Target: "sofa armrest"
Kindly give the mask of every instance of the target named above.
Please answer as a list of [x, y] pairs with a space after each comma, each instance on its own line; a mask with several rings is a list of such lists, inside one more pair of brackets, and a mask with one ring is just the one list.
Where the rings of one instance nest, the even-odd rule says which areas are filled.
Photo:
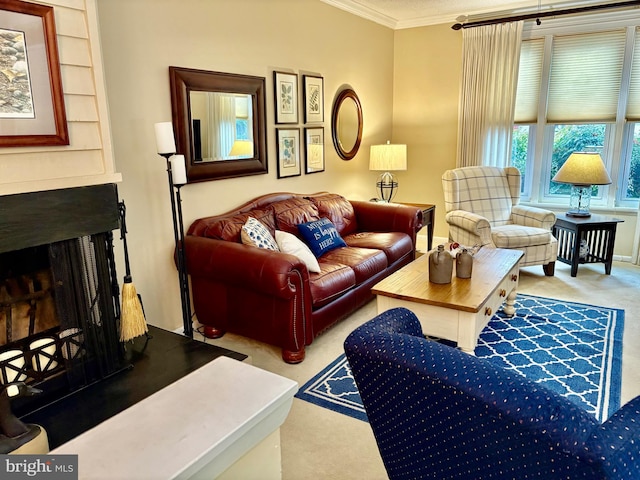
[[512, 206], [512, 213], [511, 218], [512, 222], [519, 225], [542, 228], [550, 231], [555, 223], [556, 217], [555, 213], [551, 211], [535, 207], [519, 205]]
[[416, 207], [398, 204], [366, 201], [350, 201], [354, 209], [356, 215], [359, 231], [382, 232], [400, 232], [405, 233], [410, 236], [415, 246], [417, 233], [423, 226], [423, 215], [422, 210]]
[[586, 442], [585, 448], [589, 461], [600, 465], [604, 472], [603, 478], [640, 478], [640, 419], [640, 395], [626, 404], [606, 421], [592, 432], [591, 438]]
[[488, 220], [482, 216], [471, 212], [460, 210], [454, 210], [446, 214], [445, 219], [447, 223], [451, 226], [457, 227], [462, 230], [466, 231], [475, 236], [480, 238], [481, 245], [485, 245], [492, 244], [491, 233], [491, 226]]
[[308, 270], [302, 261], [296, 256], [232, 242], [188, 235], [185, 239], [185, 247], [187, 271], [192, 277], [204, 277], [211, 280], [252, 290], [285, 299], [291, 299], [296, 293], [295, 286], [289, 279], [293, 275], [308, 279]]

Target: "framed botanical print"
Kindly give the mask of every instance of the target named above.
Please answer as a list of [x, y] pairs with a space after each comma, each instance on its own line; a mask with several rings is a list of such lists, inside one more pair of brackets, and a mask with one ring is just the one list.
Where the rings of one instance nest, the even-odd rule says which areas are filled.
[[300, 128], [276, 128], [277, 138], [277, 162], [278, 178], [297, 176], [301, 175], [300, 135]]
[[324, 127], [314, 127], [312, 128], [305, 128], [305, 173], [307, 174], [321, 172], [325, 170], [324, 150]]
[[15, 0], [8, 2], [3, 0], [0, 4], [0, 38], [4, 41], [0, 54], [0, 147], [68, 145], [69, 139], [59, 62], [54, 14], [53, 7]]
[[274, 70], [275, 118], [275, 123], [280, 124], [294, 124], [298, 123], [298, 75], [293, 73], [279, 72]]
[[322, 77], [307, 75], [303, 75], [304, 93], [304, 113], [305, 123], [322, 123], [324, 120], [324, 104], [323, 81]]

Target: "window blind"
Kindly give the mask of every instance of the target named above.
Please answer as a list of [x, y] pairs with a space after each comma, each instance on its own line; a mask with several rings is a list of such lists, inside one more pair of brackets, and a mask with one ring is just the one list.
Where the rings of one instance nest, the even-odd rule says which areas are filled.
[[537, 117], [543, 61], [544, 39], [536, 39], [529, 41], [524, 41], [521, 45], [521, 53], [519, 69], [514, 119], [516, 123], [536, 123]]
[[629, 91], [629, 98], [628, 100], [626, 118], [630, 121], [640, 121], [640, 28], [636, 29], [636, 33], [631, 74], [631, 79]]
[[610, 122], [615, 121], [619, 95], [624, 57], [625, 30], [554, 37], [552, 53], [547, 114], [547, 123], [567, 123], [587, 121], [597, 121]]

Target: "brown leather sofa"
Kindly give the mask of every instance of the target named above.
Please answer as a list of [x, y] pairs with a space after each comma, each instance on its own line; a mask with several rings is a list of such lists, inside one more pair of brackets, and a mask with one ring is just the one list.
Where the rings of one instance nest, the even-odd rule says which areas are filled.
[[[281, 347], [283, 360], [289, 364], [304, 361], [306, 345], [310, 345], [316, 336], [372, 299], [371, 287], [379, 281], [415, 258], [416, 235], [422, 226], [422, 211], [416, 207], [361, 201], [349, 201], [340, 195], [323, 192], [310, 195], [275, 193], [259, 197], [225, 214], [199, 219], [190, 226], [185, 241], [187, 271], [190, 275], [195, 312], [207, 338], [216, 338], [231, 332]], [[348, 246], [329, 251], [318, 258], [321, 272], [312, 274], [297, 256], [242, 244], [240, 230], [250, 216], [259, 220], [273, 233], [280, 230], [298, 235], [297, 224], [327, 218], [334, 223], [338, 232]]]

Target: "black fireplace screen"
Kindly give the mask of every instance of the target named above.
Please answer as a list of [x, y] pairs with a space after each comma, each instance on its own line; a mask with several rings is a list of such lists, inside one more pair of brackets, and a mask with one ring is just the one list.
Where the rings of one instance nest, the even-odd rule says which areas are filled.
[[42, 390], [43, 394], [30, 398], [15, 398], [13, 404], [15, 413], [27, 413], [66, 394], [109, 376], [124, 367], [124, 354], [122, 345], [119, 341], [119, 292], [113, 252], [113, 233], [104, 232], [25, 249], [19, 252], [7, 252], [0, 255], [0, 328], [4, 325], [4, 331], [0, 333], [0, 367], [0, 379], [4, 383], [22, 381]]

